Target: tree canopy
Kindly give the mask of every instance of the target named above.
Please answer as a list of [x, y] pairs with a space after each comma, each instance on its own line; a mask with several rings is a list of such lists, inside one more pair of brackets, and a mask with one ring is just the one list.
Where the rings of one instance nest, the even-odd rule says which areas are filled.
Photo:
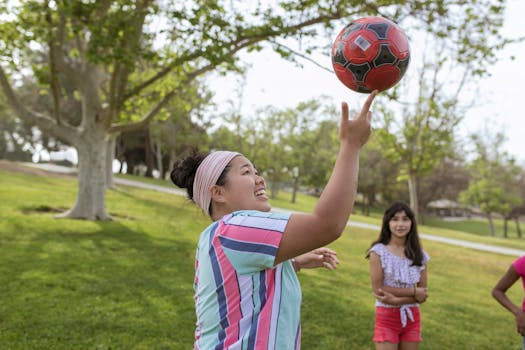
[[[501, 25], [504, 0], [443, 0], [377, 1], [373, 4], [356, 0], [322, 1], [230, 1], [208, 0], [179, 1], [129, 0], [37, 0], [15, 1], [5, 0], [0, 2], [0, 12], [5, 14], [0, 20], [0, 86], [10, 106], [18, 118], [76, 149], [79, 157], [79, 186], [76, 205], [63, 216], [92, 219], [109, 219], [105, 205], [107, 170], [110, 165], [115, 138], [121, 133], [144, 128], [178, 97], [185, 96], [185, 90], [211, 70], [221, 73], [243, 70], [237, 54], [243, 50], [259, 50], [266, 42], [284, 57], [294, 58], [288, 43], [296, 42], [305, 55], [321, 47], [325, 50], [330, 43], [319, 39], [333, 36], [331, 30], [337, 21], [365, 15], [381, 15], [431, 33], [434, 37], [443, 38], [452, 51], [451, 60], [469, 64], [476, 73], [482, 72], [483, 64], [495, 57], [495, 48], [502, 43], [498, 29]], [[49, 96], [48, 111], [27, 103], [16, 90], [24, 79], [32, 79], [40, 88], [40, 93]]]

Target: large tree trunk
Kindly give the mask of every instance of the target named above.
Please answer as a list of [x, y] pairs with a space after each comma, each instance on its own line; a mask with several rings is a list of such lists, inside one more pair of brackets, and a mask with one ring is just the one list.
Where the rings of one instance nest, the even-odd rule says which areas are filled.
[[517, 235], [518, 238], [522, 238], [522, 234], [519, 221], [519, 215], [514, 218], [516, 227]]
[[410, 208], [413, 210], [416, 220], [417, 223], [420, 224], [422, 223], [420, 219], [419, 208], [418, 198], [417, 193], [417, 179], [415, 175], [413, 174], [409, 174], [408, 179], [409, 196], [410, 200]]
[[105, 199], [106, 189], [107, 146], [108, 140], [103, 133], [88, 135], [89, 141], [80, 141], [76, 147], [79, 159], [78, 188], [77, 199], [73, 208], [58, 217], [62, 217], [92, 220], [107, 220], [111, 219], [106, 210], [106, 203]]

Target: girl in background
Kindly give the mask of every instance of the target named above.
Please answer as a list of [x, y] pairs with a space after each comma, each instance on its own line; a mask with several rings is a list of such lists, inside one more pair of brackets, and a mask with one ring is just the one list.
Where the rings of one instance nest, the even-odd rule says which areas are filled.
[[427, 272], [426, 265], [429, 259], [428, 254], [422, 249], [419, 238], [414, 214], [408, 205], [402, 202], [394, 202], [384, 213], [381, 231], [378, 239], [372, 243], [366, 257], [370, 259], [370, 271], [372, 288], [376, 299], [375, 323], [373, 340], [376, 350], [416, 350], [421, 339], [421, 324], [419, 304], [424, 302], [427, 297]]

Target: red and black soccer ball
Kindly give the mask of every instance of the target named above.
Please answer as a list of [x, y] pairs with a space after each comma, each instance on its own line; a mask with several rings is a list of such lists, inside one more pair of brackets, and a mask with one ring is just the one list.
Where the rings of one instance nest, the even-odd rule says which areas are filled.
[[337, 36], [332, 46], [332, 63], [337, 77], [345, 86], [357, 92], [368, 93], [376, 89], [380, 91], [386, 90], [398, 83], [406, 72], [410, 59], [410, 52], [408, 40], [403, 31], [393, 22], [381, 17], [371, 16], [358, 19], [345, 26]]

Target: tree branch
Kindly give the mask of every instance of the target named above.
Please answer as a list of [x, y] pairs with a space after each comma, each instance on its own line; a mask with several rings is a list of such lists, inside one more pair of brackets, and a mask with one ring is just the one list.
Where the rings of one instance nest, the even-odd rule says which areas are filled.
[[[53, 113], [57, 124], [61, 125], [60, 94], [58, 76], [57, 61], [60, 56], [61, 40], [60, 33], [62, 32], [63, 24], [62, 20], [58, 28], [58, 34], [56, 38], [52, 35], [50, 37], [48, 42], [49, 50], [50, 72], [50, 87], [51, 93], [53, 100]], [[46, 10], [46, 16], [45, 14], [46, 21], [51, 31], [54, 26], [52, 19], [51, 11], [47, 3]]]
[[[134, 123], [122, 124], [115, 124], [107, 131], [112, 134], [133, 131], [142, 129], [148, 126], [150, 122], [171, 100], [176, 94], [178, 88], [175, 88], [163, 97], [161, 101], [148, 112], [141, 120]], [[177, 86], [183, 86], [187, 85], [196, 78], [201, 75], [208, 71], [212, 70], [217, 66], [214, 64], [210, 64], [189, 74], [186, 79]]]
[[10, 106], [19, 118], [37, 126], [43, 131], [47, 131], [55, 136], [64, 140], [71, 144], [75, 144], [75, 138], [79, 133], [77, 129], [69, 125], [63, 124], [65, 123], [59, 124], [54, 119], [29, 110], [19, 101], [9, 82], [6, 74], [2, 66], [0, 66], [0, 87], [4, 93]]
[[330, 73], [335, 74], [333, 70], [324, 66], [320, 64], [312, 58], [308, 56], [296, 51], [289, 47], [283, 44], [281, 44], [273, 40], [269, 40], [269, 42], [279, 47], [283, 48], [291, 53], [295, 56], [301, 57], [302, 58], [307, 61], [312, 63], [322, 69]]
[[[243, 49], [259, 42], [285, 34], [290, 34], [298, 32], [302, 28], [329, 21], [340, 18], [344, 15], [338, 11], [333, 12], [335, 13], [323, 15], [277, 30], [269, 30], [265, 31], [263, 27], [259, 27], [260, 31], [254, 30], [255, 34], [247, 36], [240, 35], [236, 40], [234, 40], [229, 44], [231, 48], [221, 55], [224, 56], [231, 56]], [[206, 51], [202, 50], [198, 50], [179, 57], [172, 62], [152, 77], [131, 89], [124, 97], [121, 103], [138, 94], [147, 87], [169, 74], [175, 67], [179, 67], [186, 62], [190, 62], [205, 56]]]

